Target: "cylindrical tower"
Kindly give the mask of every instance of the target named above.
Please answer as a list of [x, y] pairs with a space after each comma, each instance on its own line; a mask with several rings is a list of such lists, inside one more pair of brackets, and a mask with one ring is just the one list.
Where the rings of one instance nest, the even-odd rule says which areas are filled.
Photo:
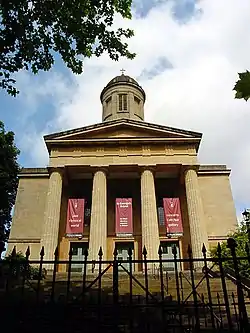
[[144, 121], [144, 105], [146, 97], [145, 93], [141, 86], [132, 78], [123, 74], [112, 79], [104, 88], [101, 93], [100, 99], [103, 107], [102, 120], [104, 122], [119, 119], [131, 119], [139, 121]]

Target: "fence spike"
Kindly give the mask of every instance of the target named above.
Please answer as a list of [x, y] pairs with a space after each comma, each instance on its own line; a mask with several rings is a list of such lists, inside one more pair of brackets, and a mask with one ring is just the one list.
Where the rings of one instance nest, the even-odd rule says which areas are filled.
[[118, 254], [117, 247], [115, 246], [113, 253], [114, 258], [116, 258]]
[[30, 254], [30, 247], [28, 245], [28, 247], [25, 254], [26, 254], [26, 258], [29, 258]]
[[145, 256], [147, 255], [147, 251], [145, 245], [144, 245], [142, 253], [144, 257]]
[[55, 258], [58, 258], [59, 254], [59, 250], [58, 246], [57, 246], [54, 253]]
[[133, 253], [132, 248], [129, 247], [128, 251], [128, 255], [131, 257]]
[[98, 254], [99, 257], [101, 258], [103, 255], [102, 247], [100, 247]]
[[172, 253], [175, 257], [177, 254], [177, 249], [175, 244], [172, 248]]
[[84, 250], [84, 255], [86, 259], [88, 256], [88, 249], [86, 247]]
[[237, 244], [235, 240], [235, 239], [230, 237], [230, 238], [227, 239], [227, 246], [232, 252], [233, 248], [235, 250], [237, 246]]
[[71, 258], [73, 254], [73, 250], [71, 246], [70, 247], [68, 255], [70, 259]]
[[45, 253], [44, 250], [44, 246], [42, 246], [40, 253], [40, 257], [44, 257]]
[[217, 248], [217, 252], [220, 257], [221, 253], [222, 252], [220, 243], [218, 242]]
[[190, 258], [192, 255], [192, 249], [190, 244], [188, 244], [188, 247], [187, 252]]
[[158, 255], [161, 256], [162, 256], [162, 252], [163, 253], [161, 245], [159, 245], [158, 251]]
[[12, 251], [11, 256], [14, 257], [16, 256], [16, 247], [15, 245]]
[[204, 243], [203, 244], [202, 249], [202, 253], [205, 254], [206, 254], [207, 251]]
[[249, 246], [247, 242], [245, 245], [245, 250], [248, 256], [249, 256]]

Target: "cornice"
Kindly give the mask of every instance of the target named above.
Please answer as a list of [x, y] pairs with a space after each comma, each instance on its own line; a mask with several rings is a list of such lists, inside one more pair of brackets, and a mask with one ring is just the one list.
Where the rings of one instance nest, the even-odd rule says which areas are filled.
[[61, 136], [66, 136], [75, 135], [82, 132], [87, 133], [94, 130], [98, 131], [100, 129], [106, 129], [122, 125], [129, 125], [133, 126], [133, 125], [138, 128], [156, 130], [166, 132], [172, 132], [185, 135], [189, 135], [195, 137], [200, 138], [202, 137], [202, 133], [181, 129], [166, 126], [142, 121], [138, 121], [129, 119], [123, 119], [121, 120], [115, 120], [108, 122], [104, 122], [91, 125], [70, 130], [54, 133], [47, 135], [44, 136], [44, 140], [46, 141], [51, 139], [55, 139]]
[[231, 171], [231, 169], [228, 169], [226, 165], [200, 165], [198, 172], [198, 176], [213, 175], [220, 175], [224, 174], [226, 175], [230, 175]]
[[73, 145], [99, 143], [103, 144], [104, 143], [115, 143], [120, 142], [124, 144], [125, 143], [129, 144], [130, 143], [151, 143], [151, 144], [163, 142], [174, 143], [184, 143], [188, 144], [193, 143], [199, 143], [201, 139], [197, 138], [165, 138], [167, 137], [157, 138], [154, 137], [150, 138], [146, 137], [134, 138], [118, 137], [114, 137], [116, 138], [99, 138], [77, 139], [67, 139], [47, 140], [46, 143], [50, 145]]
[[22, 168], [19, 174], [18, 175], [19, 178], [30, 177], [49, 177], [49, 173], [48, 168]]

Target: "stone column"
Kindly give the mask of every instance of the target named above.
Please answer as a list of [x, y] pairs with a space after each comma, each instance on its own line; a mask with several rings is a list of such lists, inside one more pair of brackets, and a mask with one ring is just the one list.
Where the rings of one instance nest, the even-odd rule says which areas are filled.
[[100, 247], [102, 247], [103, 255], [103, 260], [107, 260], [107, 185], [106, 174], [104, 170], [99, 170], [95, 172], [93, 180], [92, 199], [91, 217], [90, 226], [89, 252], [89, 260], [98, 260], [98, 254]]
[[[189, 221], [191, 241], [191, 245], [194, 258], [203, 258], [202, 251], [203, 242], [208, 250], [208, 239], [206, 227], [205, 220], [199, 186], [197, 172], [193, 169], [188, 169], [185, 173], [185, 181], [187, 202]], [[196, 263], [196, 267], [199, 265]]]
[[[58, 238], [60, 218], [61, 201], [62, 191], [62, 173], [60, 169], [56, 169], [50, 174], [46, 205], [45, 214], [44, 226], [42, 240], [41, 242], [44, 247], [45, 255], [44, 260], [54, 260], [54, 253], [56, 248], [58, 244]], [[53, 265], [48, 265], [47, 267], [48, 269], [53, 268]]]
[[142, 228], [142, 247], [146, 246], [147, 252], [147, 258], [153, 260], [158, 259], [158, 251], [160, 242], [159, 237], [159, 232], [157, 211], [156, 202], [155, 190], [154, 177], [152, 171], [149, 169], [145, 169], [141, 175], [141, 206]]

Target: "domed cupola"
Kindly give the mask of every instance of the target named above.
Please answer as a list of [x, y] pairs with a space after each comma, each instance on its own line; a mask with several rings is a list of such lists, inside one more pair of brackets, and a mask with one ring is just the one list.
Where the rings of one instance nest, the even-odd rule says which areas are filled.
[[122, 73], [121, 75], [113, 78], [104, 88], [101, 93], [100, 97], [103, 107], [102, 122], [120, 119], [131, 119], [139, 121], [144, 121], [144, 105], [146, 97], [143, 89], [136, 80]]

